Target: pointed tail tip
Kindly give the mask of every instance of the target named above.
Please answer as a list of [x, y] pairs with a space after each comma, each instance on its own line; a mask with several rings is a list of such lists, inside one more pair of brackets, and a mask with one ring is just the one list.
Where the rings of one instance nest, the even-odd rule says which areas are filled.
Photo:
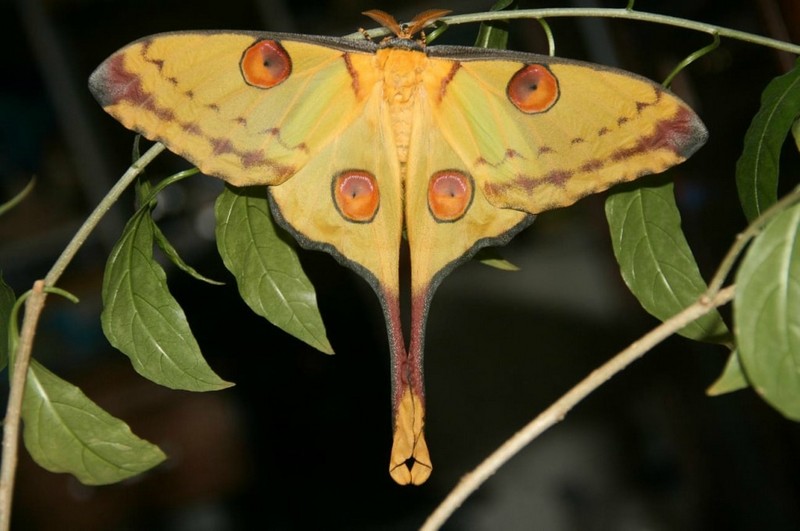
[[389, 473], [393, 480], [400, 485], [412, 485], [419, 486], [426, 482], [432, 473], [432, 469], [431, 465], [422, 463], [412, 456], [404, 461], [397, 464], [390, 462]]
[[426, 441], [424, 435], [424, 410], [423, 399], [407, 388], [396, 406], [393, 444], [390, 459], [389, 472], [394, 481], [401, 485], [420, 485], [426, 482], [432, 471], [431, 461]]

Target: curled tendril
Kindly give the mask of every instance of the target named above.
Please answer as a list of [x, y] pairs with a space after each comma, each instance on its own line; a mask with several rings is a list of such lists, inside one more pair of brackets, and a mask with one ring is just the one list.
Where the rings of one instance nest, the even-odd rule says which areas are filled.
[[712, 34], [714, 39], [712, 43], [690, 54], [679, 63], [667, 77], [662, 84], [663, 86], [668, 87], [676, 75], [682, 71], [683, 69], [696, 60], [716, 49], [720, 43], [719, 33], [713, 32]]
[[549, 25], [544, 18], [540, 18], [535, 19], [538, 21], [545, 33], [547, 39], [548, 45], [548, 55], [552, 57], [555, 55], [555, 44], [553, 34], [551, 29]]
[[33, 189], [37, 180], [34, 176], [22, 190], [17, 195], [7, 202], [0, 205], [0, 215], [2, 215], [13, 208], [25, 199], [30, 193]]
[[440, 20], [436, 22], [436, 26], [430, 33], [426, 34], [425, 39], [426, 44], [433, 42], [437, 38], [445, 31], [449, 28], [447, 23]]
[[[8, 325], [9, 333], [8, 337], [9, 357], [9, 365], [13, 367], [14, 361], [14, 357], [19, 343], [20, 331], [18, 326], [20, 309], [33, 292], [33, 290], [28, 290], [17, 298], [10, 312]], [[74, 303], [79, 303], [78, 297], [64, 289], [53, 286], [46, 286], [42, 290], [47, 293], [59, 295]]]

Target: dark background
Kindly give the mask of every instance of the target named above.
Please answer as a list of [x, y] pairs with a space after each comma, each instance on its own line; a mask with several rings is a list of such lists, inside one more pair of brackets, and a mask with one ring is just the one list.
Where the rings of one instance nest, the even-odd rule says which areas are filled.
[[[78, 306], [50, 297], [37, 338], [35, 356], [168, 453], [169, 462], [139, 478], [115, 486], [84, 487], [69, 476], [47, 473], [22, 456], [15, 502], [15, 529], [415, 529], [462, 475], [586, 374], [657, 323], [637, 305], [619, 278], [604, 219], [602, 195], [542, 217], [501, 252], [523, 271], [509, 274], [471, 263], [451, 274], [433, 299], [426, 344], [427, 434], [435, 471], [426, 485], [417, 488], [396, 486], [386, 473], [391, 436], [388, 353], [381, 310], [368, 284], [321, 253], [302, 252], [302, 261], [315, 285], [335, 357], [318, 353], [251, 313], [238, 297], [232, 277], [224, 271], [213, 241], [213, 201], [221, 186], [215, 179], [199, 176], [169, 189], [160, 200], [159, 224], [188, 261], [206, 275], [228, 282], [224, 287], [208, 286], [169, 269], [170, 289], [183, 306], [210, 365], [236, 387], [216, 393], [196, 394], [166, 390], [143, 380], [104, 339], [98, 322], [103, 264], [133, 206], [130, 194], [113, 210], [67, 271], [60, 285], [82, 298]], [[623, 530], [628, 529], [800, 529], [800, 430], [747, 390], [712, 399], [703, 392], [722, 370], [727, 352], [674, 337], [615, 378], [498, 472], [448, 523], [447, 529]], [[458, 13], [487, 10], [488, 1], [401, 2], [352, 0], [317, 2], [128, 0], [20, 0], [0, 4], [0, 27], [5, 38], [0, 96], [0, 202], [9, 199], [35, 174], [38, 186], [25, 202], [0, 220], [0, 269], [18, 294], [42, 277], [84, 218], [129, 164], [133, 135], [100, 110], [85, 85], [92, 69], [120, 46], [145, 35], [168, 30], [233, 28], [341, 35], [373, 24], [358, 13], [380, 7], [405, 21], [427, 8], [451, 8]], [[692, 105], [710, 128], [710, 141], [692, 160], [672, 171], [688, 237], [707, 279], [744, 222], [736, 197], [733, 168], [764, 85], [791, 65], [793, 57], [726, 38], [719, 49], [678, 76], [672, 88]], [[711, 41], [708, 35], [631, 21], [552, 19], [558, 55], [616, 65], [660, 81], [686, 55]], [[680, 0], [636, 2], [639, 10], [669, 14], [799, 42], [800, 10], [795, 0]], [[547, 47], [537, 22], [514, 23], [510, 48], [546, 53]], [[149, 171], [155, 179], [187, 166], [179, 158], [165, 154]], [[453, 27], [440, 42], [470, 44], [478, 27]], [[795, 181], [798, 167], [796, 150], [786, 149], [784, 181]], [[590, 6], [591, 1], [524, 2], [523, 7]], [[624, 7], [624, 0], [608, 1], [597, 6]]]

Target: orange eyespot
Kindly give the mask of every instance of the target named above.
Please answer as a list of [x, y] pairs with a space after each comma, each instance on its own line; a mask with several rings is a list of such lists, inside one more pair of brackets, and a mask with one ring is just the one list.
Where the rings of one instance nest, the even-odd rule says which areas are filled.
[[345, 170], [334, 177], [332, 185], [333, 198], [338, 211], [346, 220], [359, 223], [369, 223], [378, 211], [380, 195], [377, 182], [375, 176], [364, 170]]
[[470, 176], [457, 170], [444, 170], [433, 174], [429, 181], [428, 194], [428, 205], [431, 213], [437, 221], [452, 222], [461, 218], [470, 206], [473, 196], [473, 184]]
[[288, 54], [278, 41], [272, 40], [261, 40], [252, 45], [245, 50], [240, 63], [241, 72], [246, 82], [253, 86], [261, 88], [271, 88], [281, 83], [291, 74], [292, 66], [291, 60]]
[[532, 64], [523, 67], [513, 75], [507, 86], [507, 95], [510, 101], [521, 111], [529, 114], [545, 112], [552, 107], [559, 97], [559, 87], [557, 79], [546, 66], [538, 64]]

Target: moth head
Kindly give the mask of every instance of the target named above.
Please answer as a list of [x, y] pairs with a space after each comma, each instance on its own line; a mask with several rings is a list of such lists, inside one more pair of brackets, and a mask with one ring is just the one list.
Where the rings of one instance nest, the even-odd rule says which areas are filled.
[[[423, 29], [451, 12], [450, 10], [438, 9], [431, 9], [422, 12], [416, 15], [411, 22], [401, 24], [391, 15], [381, 10], [369, 10], [362, 13], [389, 30], [399, 39], [408, 40], [413, 40], [414, 35], [420, 33]], [[420, 40], [424, 45], [424, 33]]]

